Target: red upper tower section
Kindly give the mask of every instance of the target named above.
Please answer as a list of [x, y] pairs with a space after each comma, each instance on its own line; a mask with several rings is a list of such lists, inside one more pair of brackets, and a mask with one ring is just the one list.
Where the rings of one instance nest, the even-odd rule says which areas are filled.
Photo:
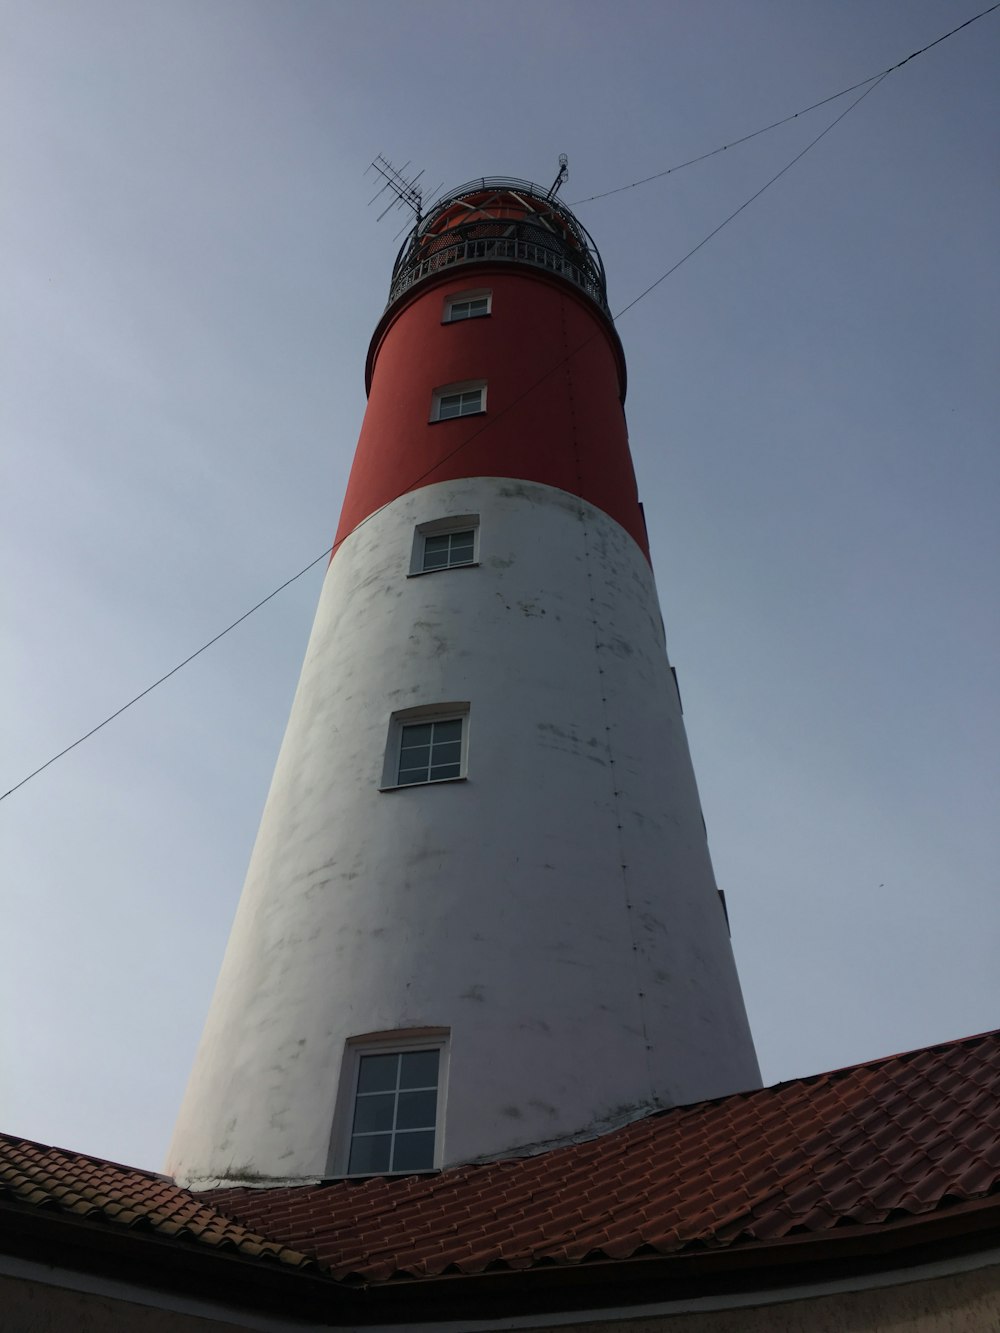
[[369, 399], [336, 538], [338, 545], [369, 515], [404, 493], [426, 485], [465, 477], [494, 476], [542, 483], [573, 493], [609, 514], [630, 533], [648, 557], [647, 539], [629, 451], [623, 406], [626, 380], [623, 351], [608, 310], [603, 265], [588, 233], [570, 211], [538, 186], [509, 178], [483, 178], [448, 194], [410, 234], [395, 263], [388, 306], [373, 335], [366, 370]]

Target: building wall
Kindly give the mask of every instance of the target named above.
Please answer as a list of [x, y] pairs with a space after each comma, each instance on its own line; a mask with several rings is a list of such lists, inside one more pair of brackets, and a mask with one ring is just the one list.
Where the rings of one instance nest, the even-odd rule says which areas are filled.
[[927, 1280], [867, 1290], [852, 1291], [778, 1303], [701, 1313], [682, 1313], [641, 1318], [628, 1317], [612, 1322], [562, 1324], [563, 1333], [790, 1333], [996, 1333], [1000, 1328], [1000, 1268], [992, 1267]]
[[258, 1323], [246, 1323], [241, 1316], [213, 1318], [172, 1308], [164, 1308], [171, 1298], [150, 1295], [150, 1304], [124, 1299], [117, 1295], [95, 1293], [50, 1285], [30, 1279], [0, 1276], [0, 1328], [5, 1333], [159, 1333], [248, 1333], [261, 1327]]
[[[695, 1101], [759, 1085], [759, 1075], [718, 893], [649, 565], [633, 539], [602, 511], [556, 488], [493, 477], [446, 482], [401, 496], [354, 530], [331, 563], [234, 928], [168, 1166], [179, 1179], [312, 1176], [338, 1170], [327, 1154], [346, 1039], [394, 1029], [447, 1028], [451, 1042], [443, 1166], [596, 1129], [653, 1107]], [[467, 702], [469, 755], [467, 781], [380, 791], [390, 717], [396, 709]], [[463, 513], [479, 515], [479, 565], [408, 578], [415, 525]]]
[[[1000, 1268], [993, 1267], [910, 1283], [716, 1311], [634, 1316], [575, 1323], [556, 1313], [546, 1323], [527, 1320], [492, 1321], [484, 1308], [482, 1321], [468, 1318], [452, 1324], [422, 1323], [415, 1311], [413, 1325], [428, 1331], [466, 1329], [473, 1333], [501, 1327], [527, 1333], [557, 1328], [563, 1333], [995, 1333], [1000, 1327]], [[0, 1327], [7, 1333], [119, 1333], [263, 1333], [298, 1328], [319, 1328], [313, 1321], [241, 1312], [209, 1314], [204, 1302], [186, 1309], [184, 1299], [150, 1292], [146, 1304], [140, 1294], [129, 1300], [109, 1289], [107, 1294], [51, 1285], [35, 1279], [0, 1276]]]
[[[622, 350], [611, 325], [590, 300], [561, 281], [529, 268], [509, 265], [505, 271], [475, 263], [422, 287], [388, 312], [373, 341], [370, 393], [337, 533], [338, 542], [380, 506], [421, 485], [477, 476], [515, 477], [569, 491], [613, 516], [649, 555], [623, 410], [624, 366]], [[432, 390], [444, 384], [482, 380], [488, 385], [486, 415], [430, 422]], [[492, 291], [491, 316], [443, 324], [444, 301], [469, 287]]]

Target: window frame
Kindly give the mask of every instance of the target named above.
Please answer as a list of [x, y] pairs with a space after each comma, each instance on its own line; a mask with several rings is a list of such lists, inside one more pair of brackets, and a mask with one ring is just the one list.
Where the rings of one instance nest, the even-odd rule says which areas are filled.
[[[342, 1060], [331, 1174], [349, 1179], [362, 1179], [380, 1176], [424, 1175], [440, 1171], [443, 1152], [451, 1031], [447, 1028], [436, 1027], [372, 1033], [350, 1038], [346, 1041]], [[399, 1055], [426, 1050], [437, 1050], [438, 1056], [437, 1097], [434, 1130], [433, 1165], [414, 1169], [354, 1172], [349, 1169], [354, 1136], [354, 1124], [363, 1056], [375, 1055]], [[391, 1154], [397, 1132], [394, 1128], [392, 1135]]]
[[[438, 519], [416, 525], [414, 532], [408, 578], [441, 573], [448, 570], [473, 568], [480, 564], [480, 520], [478, 514], [463, 514]], [[470, 560], [426, 568], [424, 563], [428, 538], [450, 535], [468, 531], [473, 531], [473, 554]]]
[[[464, 323], [471, 319], [486, 318], [492, 314], [492, 289], [479, 288], [464, 290], [448, 294], [444, 298], [442, 324], [459, 323]], [[456, 316], [453, 312], [455, 307], [485, 300], [486, 310]]]
[[[466, 701], [427, 705], [395, 712], [390, 717], [379, 790], [383, 792], [418, 790], [428, 787], [466, 781], [468, 776], [468, 761], [470, 704]], [[460, 772], [456, 775], [442, 778], [429, 778], [425, 781], [400, 783], [398, 779], [404, 727], [431, 722], [443, 722], [461, 720]]]
[[[435, 387], [432, 393], [431, 413], [428, 421], [433, 424], [445, 421], [456, 421], [472, 416], [485, 414], [487, 401], [487, 383], [485, 378], [454, 383]], [[448, 398], [472, 393], [479, 392], [479, 406], [473, 410], [443, 417], [440, 414], [443, 401]]]

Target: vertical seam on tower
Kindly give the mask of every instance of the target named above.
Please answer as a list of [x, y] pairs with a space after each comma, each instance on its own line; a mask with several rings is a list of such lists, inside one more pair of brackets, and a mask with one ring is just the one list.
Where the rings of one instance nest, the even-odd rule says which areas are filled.
[[[571, 438], [576, 472], [577, 496], [580, 503], [579, 515], [583, 537], [584, 565], [588, 599], [588, 614], [592, 630], [600, 693], [602, 724], [604, 728], [604, 741], [609, 763], [621, 885], [633, 962], [633, 976], [637, 1001], [640, 1028], [644, 1049], [650, 1100], [656, 1102], [651, 1059], [651, 1047], [646, 1016], [646, 1005], [638, 963], [639, 954], [629, 882], [629, 868], [626, 858], [619, 779], [613, 749], [604, 670], [601, 663], [602, 644], [596, 615], [591, 553], [586, 504], [582, 495], [582, 483], [573, 382], [570, 370], [569, 356], [563, 363], [567, 389]], [[566, 323], [566, 302], [564, 297], [560, 303], [561, 326], [564, 351], [568, 351], [569, 341]]]

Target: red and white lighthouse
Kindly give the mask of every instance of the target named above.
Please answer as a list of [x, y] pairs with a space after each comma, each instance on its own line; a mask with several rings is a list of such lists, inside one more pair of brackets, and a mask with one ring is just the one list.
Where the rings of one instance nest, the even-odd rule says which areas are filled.
[[594, 1133], [645, 1111], [759, 1086], [759, 1073], [709, 852], [676, 689], [668, 659], [625, 428], [625, 358], [607, 306], [603, 266], [588, 233], [552, 193], [510, 178], [484, 178], [450, 193], [414, 228], [396, 262], [388, 306], [373, 335], [367, 365], [369, 399], [329, 570], [222, 971], [172, 1145], [169, 1169], [184, 1182], [311, 1178], [431, 1169]]

